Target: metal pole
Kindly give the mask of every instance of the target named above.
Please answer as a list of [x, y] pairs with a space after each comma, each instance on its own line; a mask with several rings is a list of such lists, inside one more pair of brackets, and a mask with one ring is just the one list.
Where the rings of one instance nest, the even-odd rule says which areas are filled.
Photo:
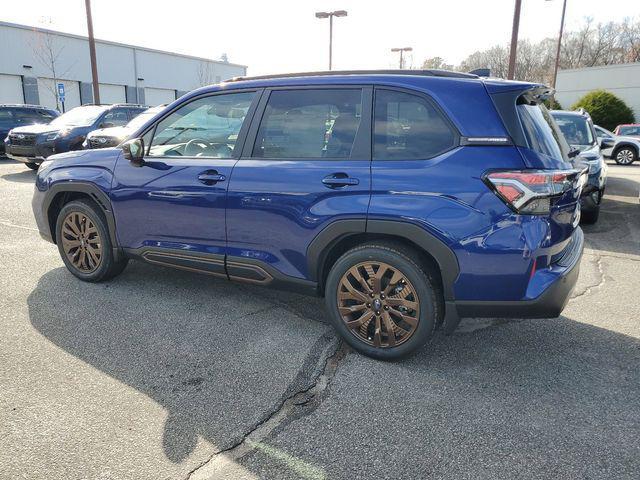
[[521, 4], [521, 0], [515, 0], [515, 6], [513, 22], [509, 61], [508, 70], [508, 79], [510, 80], [514, 79], [516, 56], [518, 37], [519, 24], [520, 18]]
[[556, 84], [558, 68], [559, 68], [559, 64], [561, 49], [561, 45], [563, 33], [567, 0], [564, 0], [563, 5], [559, 35], [557, 46], [557, 50], [556, 55], [553, 75], [552, 80], [552, 87], [555, 88]]
[[329, 14], [330, 29], [329, 38], [329, 69], [331, 72], [332, 68], [332, 41], [333, 21], [333, 13]]
[[399, 68], [401, 70], [403, 67], [403, 50], [400, 50]]
[[93, 31], [91, 11], [90, 0], [85, 0], [89, 43], [92, 76], [94, 100], [94, 104], [100, 104], [99, 87], [96, 56], [95, 41]]

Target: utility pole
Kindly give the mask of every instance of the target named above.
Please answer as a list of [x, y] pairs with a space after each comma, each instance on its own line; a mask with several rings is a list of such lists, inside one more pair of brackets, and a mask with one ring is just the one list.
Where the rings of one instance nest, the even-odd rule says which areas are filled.
[[347, 11], [343, 10], [337, 10], [330, 12], [315, 12], [315, 17], [320, 19], [329, 18], [329, 24], [330, 28], [329, 31], [329, 70], [332, 70], [332, 45], [333, 23], [333, 17], [342, 17], [347, 16]]
[[558, 68], [559, 68], [559, 61], [560, 59], [561, 47], [565, 18], [565, 14], [566, 10], [567, 0], [563, 0], [563, 5], [559, 35], [557, 44], [557, 48], [554, 69], [552, 80], [552, 87], [555, 88], [556, 84]]
[[92, 21], [90, 0], [85, 0], [89, 44], [91, 65], [92, 75], [94, 104], [100, 104], [99, 85], [97, 69], [97, 65], [95, 43]]
[[510, 80], [514, 79], [515, 69], [516, 55], [518, 39], [518, 34], [520, 18], [521, 6], [521, 0], [515, 0], [515, 6], [513, 22], [512, 31], [510, 51], [508, 70], [508, 79]]
[[400, 53], [399, 60], [399, 69], [403, 69], [404, 62], [403, 59], [403, 52], [408, 52], [412, 51], [412, 47], [403, 47], [401, 48], [392, 48], [391, 51], [394, 52], [398, 52]]

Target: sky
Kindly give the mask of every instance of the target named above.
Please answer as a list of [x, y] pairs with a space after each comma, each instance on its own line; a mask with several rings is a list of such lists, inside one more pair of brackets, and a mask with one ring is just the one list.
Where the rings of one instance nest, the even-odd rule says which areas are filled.
[[[513, 17], [514, 0], [322, 0], [92, 0], [94, 32], [96, 38], [215, 59], [226, 53], [230, 62], [247, 65], [249, 75], [328, 69], [329, 21], [315, 18], [315, 11], [348, 10], [348, 16], [334, 19], [333, 69], [396, 68], [399, 54], [390, 52], [391, 47], [413, 47], [406, 66], [419, 67], [425, 58], [438, 56], [455, 65], [474, 51], [509, 42]], [[87, 35], [84, 0], [22, 0], [9, 2], [1, 9], [0, 20], [83, 35]], [[596, 22], [621, 21], [625, 16], [640, 19], [640, 0], [567, 0], [566, 29], [576, 28], [589, 16]], [[563, 0], [523, 0], [519, 39], [539, 40], [546, 37], [557, 37]]]

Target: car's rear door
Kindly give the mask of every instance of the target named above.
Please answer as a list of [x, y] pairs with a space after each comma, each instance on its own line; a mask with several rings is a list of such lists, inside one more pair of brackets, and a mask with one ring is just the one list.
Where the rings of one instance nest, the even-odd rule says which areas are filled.
[[227, 224], [228, 251], [227, 268], [230, 277], [265, 283], [283, 275], [288, 280], [314, 281], [315, 273], [309, 267], [307, 249], [316, 235], [335, 220], [350, 219], [359, 223], [364, 233], [370, 193], [370, 129], [372, 88], [350, 85], [276, 88], [265, 90], [245, 144], [242, 156], [234, 167], [228, 191]]
[[121, 157], [116, 165], [111, 196], [117, 223], [117, 233], [120, 245], [153, 261], [224, 275], [226, 192], [232, 169], [238, 158], [241, 143], [249, 126], [245, 119], [250, 116], [257, 103], [260, 91], [248, 90], [197, 97], [179, 106], [161, 118], [144, 133], [143, 138], [147, 147], [142, 166], [137, 166]]

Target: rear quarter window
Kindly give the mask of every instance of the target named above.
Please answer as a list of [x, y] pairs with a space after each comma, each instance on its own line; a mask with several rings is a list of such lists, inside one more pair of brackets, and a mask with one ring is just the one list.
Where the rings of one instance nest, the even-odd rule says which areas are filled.
[[536, 104], [519, 104], [517, 107], [519, 117], [529, 148], [536, 152], [559, 160], [568, 158], [567, 156], [569, 148], [556, 123], [553, 119], [544, 105]]

